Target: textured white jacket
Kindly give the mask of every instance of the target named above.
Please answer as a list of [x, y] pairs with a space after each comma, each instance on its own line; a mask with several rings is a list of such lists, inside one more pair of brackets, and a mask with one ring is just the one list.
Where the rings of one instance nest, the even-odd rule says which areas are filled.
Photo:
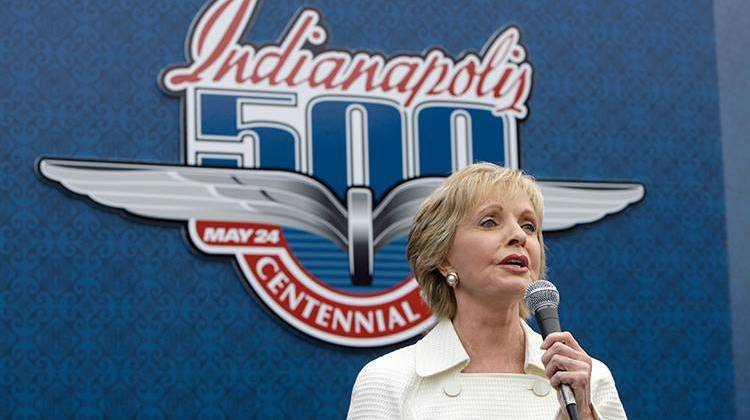
[[[551, 420], [563, 418], [556, 395], [544, 373], [541, 345], [543, 339], [521, 319], [526, 340], [524, 374], [502, 374], [460, 373], [470, 360], [449, 320], [443, 319], [422, 339], [415, 344], [387, 354], [367, 364], [359, 374], [353, 389], [348, 419], [537, 419]], [[592, 401], [597, 418], [604, 420], [626, 419], [611, 373], [601, 361], [593, 360], [591, 380]]]

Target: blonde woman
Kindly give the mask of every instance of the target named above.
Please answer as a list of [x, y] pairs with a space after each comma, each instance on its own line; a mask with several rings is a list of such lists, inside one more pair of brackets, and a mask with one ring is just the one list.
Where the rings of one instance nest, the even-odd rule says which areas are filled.
[[580, 419], [626, 419], [610, 370], [601, 362], [591, 358], [569, 332], [552, 333], [544, 340], [524, 322], [529, 314], [523, 302], [525, 287], [545, 274], [545, 258], [542, 232], [543, 198], [533, 179], [519, 171], [481, 162], [450, 175], [421, 205], [409, 235], [407, 257], [427, 303], [438, 318], [438, 324], [417, 343], [385, 355], [367, 364], [358, 375], [353, 391], [348, 415], [350, 419], [568, 419], [556, 391], [562, 383], [573, 388]]

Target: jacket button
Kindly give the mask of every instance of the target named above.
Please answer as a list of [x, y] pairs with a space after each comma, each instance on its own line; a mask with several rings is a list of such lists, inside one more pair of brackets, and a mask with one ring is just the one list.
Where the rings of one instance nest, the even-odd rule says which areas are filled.
[[534, 382], [532, 389], [534, 394], [540, 397], [543, 397], [549, 394], [551, 386], [547, 381], [539, 379]]
[[451, 397], [454, 397], [460, 394], [461, 390], [461, 386], [459, 381], [455, 378], [451, 378], [446, 380], [443, 384], [443, 389], [445, 394]]

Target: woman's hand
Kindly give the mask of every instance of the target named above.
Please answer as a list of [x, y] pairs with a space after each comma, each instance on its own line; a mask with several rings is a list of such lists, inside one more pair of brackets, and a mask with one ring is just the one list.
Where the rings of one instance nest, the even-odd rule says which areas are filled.
[[[579, 420], [594, 419], [593, 410], [591, 402], [591, 378], [592, 360], [569, 332], [556, 332], [548, 335], [540, 348], [547, 351], [542, 355], [542, 361], [546, 369], [546, 375], [549, 379], [551, 386], [558, 390], [561, 384], [568, 384], [574, 392]], [[558, 392], [558, 399], [565, 417], [567, 418], [566, 408]]]

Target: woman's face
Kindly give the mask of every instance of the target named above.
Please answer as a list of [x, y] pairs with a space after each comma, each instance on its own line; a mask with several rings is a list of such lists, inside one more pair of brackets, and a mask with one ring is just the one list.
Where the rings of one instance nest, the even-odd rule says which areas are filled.
[[453, 242], [441, 271], [454, 271], [459, 274], [460, 282], [455, 291], [457, 303], [472, 301], [489, 301], [492, 305], [504, 300], [512, 302], [522, 297], [526, 287], [530, 282], [538, 279], [541, 263], [541, 246], [538, 234], [539, 222], [529, 199], [519, 195], [510, 195], [499, 189], [495, 188], [481, 197], [456, 229]]

